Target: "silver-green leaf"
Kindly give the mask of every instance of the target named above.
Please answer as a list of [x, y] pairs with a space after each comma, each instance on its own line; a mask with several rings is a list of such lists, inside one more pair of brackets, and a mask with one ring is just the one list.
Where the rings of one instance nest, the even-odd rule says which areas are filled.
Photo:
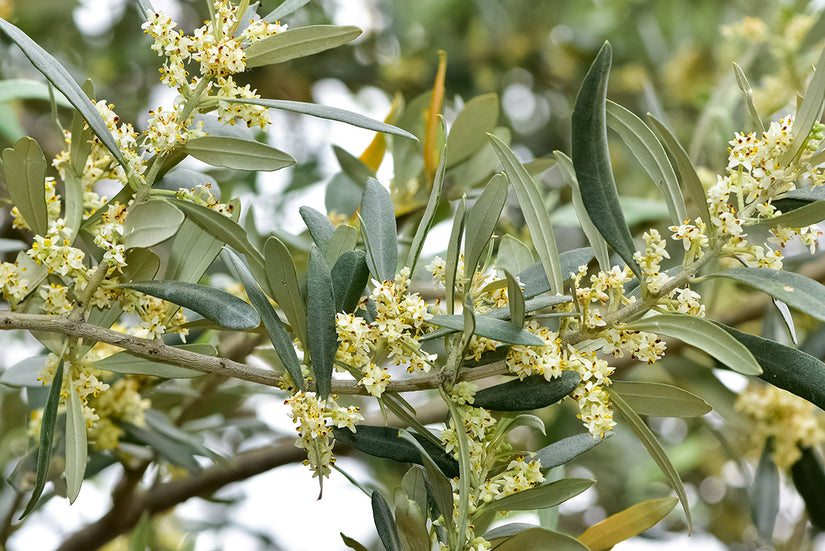
[[676, 386], [661, 383], [633, 381], [614, 381], [611, 387], [611, 392], [618, 392], [627, 403], [640, 415], [663, 417], [690, 417], [701, 416], [712, 411], [711, 406], [700, 397]]
[[776, 270], [761, 268], [740, 267], [709, 275], [708, 277], [723, 277], [743, 283], [764, 292], [809, 315], [821, 321], [825, 321], [825, 286], [814, 280], [803, 275], [788, 271]]
[[602, 47], [584, 79], [578, 94], [572, 117], [572, 158], [584, 205], [588, 212], [591, 220], [608, 243], [637, 275], [642, 274], [641, 269], [633, 258], [633, 254], [636, 250], [619, 202], [607, 145], [605, 104], [606, 100], [607, 82], [612, 60], [612, 47], [606, 42]]
[[303, 390], [304, 384], [301, 366], [294, 348], [292, 340], [274, 309], [247, 267], [243, 261], [230, 250], [226, 250], [227, 255], [245, 289], [250, 301], [259, 314], [272, 344], [278, 356], [298, 389]]
[[393, 281], [396, 273], [398, 258], [396, 222], [394, 207], [388, 190], [375, 179], [371, 178], [367, 181], [362, 199], [361, 206], [362, 233], [367, 251], [367, 263], [371, 273], [378, 281]]
[[656, 334], [679, 339], [688, 344], [707, 353], [732, 369], [747, 375], [758, 375], [762, 373], [760, 366], [746, 347], [733, 338], [718, 326], [709, 321], [694, 316], [672, 314], [660, 314], [634, 321], [627, 325], [629, 329], [650, 332]]
[[169, 202], [161, 200], [150, 200], [136, 205], [131, 209], [124, 223], [123, 234], [124, 244], [127, 249], [134, 248], [147, 248], [158, 244], [170, 238], [176, 234], [185, 218], [184, 214], [177, 208]]
[[496, 174], [487, 184], [482, 193], [469, 210], [467, 214], [464, 236], [465, 243], [464, 275], [467, 280], [472, 279], [477, 268], [482, 259], [482, 255], [488, 246], [507, 200], [508, 181], [502, 174]]
[[686, 493], [680, 477], [655, 435], [639, 416], [618, 393], [611, 393], [611, 400], [615, 409], [623, 418], [627, 420], [630, 427], [645, 447], [651, 457], [659, 467], [665, 478], [676, 493], [681, 503], [685, 513], [689, 528], [692, 529], [692, 521]]
[[330, 270], [321, 252], [317, 247], [313, 246], [310, 251], [310, 256], [307, 271], [307, 292], [306, 325], [307, 344], [313, 370], [315, 376], [317, 392], [320, 398], [325, 399], [330, 393], [335, 355], [338, 345], [335, 321], [336, 314], [334, 294]]
[[352, 26], [314, 25], [287, 30], [256, 41], [245, 48], [247, 69], [280, 63], [290, 60], [316, 54], [345, 44], [353, 40], [363, 33], [360, 28]]
[[87, 452], [87, 432], [86, 421], [83, 414], [83, 406], [73, 383], [69, 388], [69, 396], [67, 402], [66, 425], [66, 468], [67, 494], [70, 504], [74, 502], [78, 495], [86, 472]]
[[663, 147], [651, 129], [637, 116], [622, 106], [607, 99], [606, 104], [607, 125], [619, 134], [664, 196], [673, 223], [678, 225], [683, 223], [687, 217], [684, 201], [674, 170]]
[[35, 234], [45, 236], [48, 231], [48, 216], [45, 195], [45, 181], [47, 165], [44, 155], [38, 143], [33, 138], [25, 137], [16, 142], [13, 149], [9, 148], [2, 151], [3, 168], [7, 188], [13, 204], [17, 207], [23, 218]]
[[153, 296], [192, 310], [220, 326], [229, 329], [242, 330], [253, 329], [259, 326], [261, 321], [259, 315], [251, 305], [239, 298], [223, 290], [208, 286], [177, 281], [156, 280], [152, 281], [126, 283], [121, 286]]
[[228, 99], [224, 101], [232, 103], [244, 103], [264, 106], [274, 109], [282, 110], [345, 123], [361, 128], [385, 133], [398, 135], [418, 142], [417, 136], [405, 130], [370, 118], [363, 115], [342, 109], [310, 103], [285, 100], [257, 99]]
[[515, 190], [535, 248], [539, 256], [552, 290], [556, 294], [562, 294], [564, 277], [562, 276], [558, 250], [550, 218], [544, 206], [538, 186], [524, 167], [518, 160], [510, 148], [501, 140], [493, 135], [488, 135], [492, 145], [504, 168], [504, 171]]
[[189, 139], [180, 150], [207, 164], [239, 170], [266, 171], [275, 171], [295, 164], [296, 160], [288, 154], [266, 144], [254, 141], [230, 137], [208, 136], [204, 136], [196, 138]]

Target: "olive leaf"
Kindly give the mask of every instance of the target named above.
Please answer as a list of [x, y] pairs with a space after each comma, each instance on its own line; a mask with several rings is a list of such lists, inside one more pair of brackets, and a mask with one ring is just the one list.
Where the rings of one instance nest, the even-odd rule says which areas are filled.
[[254, 329], [260, 324], [261, 320], [258, 314], [251, 305], [239, 298], [223, 290], [203, 285], [178, 281], [160, 280], [150, 281], [125, 283], [120, 285], [167, 301], [192, 310], [220, 326], [229, 329], [241, 330]]
[[572, 116], [572, 159], [584, 205], [593, 223], [607, 242], [639, 277], [642, 272], [632, 255], [636, 250], [620, 204], [607, 147], [606, 124], [606, 100], [607, 82], [612, 59], [612, 47], [606, 42], [602, 47], [584, 79], [579, 91]]

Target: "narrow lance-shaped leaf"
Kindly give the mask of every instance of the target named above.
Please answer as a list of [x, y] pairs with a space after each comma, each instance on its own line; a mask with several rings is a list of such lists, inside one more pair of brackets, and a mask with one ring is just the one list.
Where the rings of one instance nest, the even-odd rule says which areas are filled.
[[817, 63], [814, 75], [807, 89], [802, 103], [797, 111], [791, 131], [792, 135], [791, 146], [783, 155], [780, 161], [781, 165], [786, 166], [792, 161], [807, 142], [807, 138], [815, 123], [820, 119], [825, 101], [825, 51], [823, 51]]
[[25, 137], [16, 142], [13, 149], [9, 147], [2, 152], [3, 167], [6, 184], [12, 202], [18, 209], [23, 218], [35, 234], [45, 236], [48, 231], [48, 216], [45, 195], [46, 160], [38, 143], [33, 138]]
[[274, 23], [291, 14], [309, 2], [309, 0], [285, 0], [271, 12], [263, 18], [263, 20], [270, 23]]
[[[459, 430], [455, 433], [457, 442], [459, 469], [457, 516], [453, 515], [457, 534], [465, 534], [469, 523], [469, 510], [472, 488], [472, 468], [470, 462], [469, 438], [467, 431]], [[457, 404], [453, 401], [442, 391], [441, 395], [447, 403], [450, 418], [456, 427], [465, 427], [461, 410], [459, 410]], [[472, 334], [473, 317], [471, 308], [465, 307], [465, 316], [468, 321], [463, 338], [465, 346]]]
[[[474, 333], [478, 335], [502, 342], [527, 346], [544, 346], [544, 340], [536, 335], [509, 322], [491, 318], [486, 316], [478, 315], [475, 319]], [[463, 315], [458, 315], [436, 315], [427, 321], [431, 324], [460, 331], [465, 329], [465, 319]]]
[[271, 237], [264, 243], [264, 251], [267, 279], [271, 294], [282, 310], [299, 340], [306, 346], [306, 310], [303, 297], [298, 281], [296, 268], [291, 254], [285, 244], [276, 237]]
[[227, 255], [245, 289], [250, 301], [260, 316], [275, 351], [295, 384], [299, 390], [304, 390], [304, 384], [301, 366], [294, 348], [292, 340], [274, 309], [247, 267], [243, 261], [230, 250], [226, 250]]
[[583, 492], [593, 485], [595, 480], [579, 478], [567, 478], [516, 493], [494, 501], [486, 505], [485, 508], [496, 511], [521, 510], [530, 510], [554, 507]]
[[734, 370], [747, 375], [759, 375], [762, 371], [758, 363], [748, 349], [729, 335], [721, 328], [711, 322], [698, 317], [681, 314], [659, 314], [629, 323], [628, 328], [635, 330], [644, 331], [679, 339], [688, 344], [707, 353]]
[[542, 375], [534, 375], [521, 380], [514, 380], [484, 389], [476, 393], [473, 406], [496, 411], [523, 411], [541, 408], [555, 403], [562, 399], [575, 389], [580, 381], [580, 375], [572, 371], [563, 371], [561, 376], [548, 381]]
[[54, 378], [51, 385], [45, 406], [43, 410], [39, 440], [39, 446], [37, 454], [36, 471], [36, 480], [32, 494], [20, 519], [29, 515], [35, 507], [45, 487], [47, 479], [52, 456], [52, 448], [54, 440], [54, 434], [64, 373], [64, 361], [62, 356], [55, 371]]
[[622, 398], [617, 392], [611, 392], [611, 401], [617, 412], [627, 420], [630, 427], [645, 447], [652, 459], [656, 462], [668, 483], [675, 491], [683, 507], [688, 524], [689, 530], [692, 530], [692, 521], [686, 493], [681, 478], [656, 437], [650, 429], [638, 415]]
[[572, 536], [544, 528], [540, 527], [534, 527], [519, 532], [515, 536], [494, 548], [497, 551], [543, 551], [547, 550], [560, 551], [590, 551], [585, 545]]
[[388, 504], [381, 494], [377, 490], [373, 490], [371, 497], [371, 501], [374, 523], [378, 532], [381, 541], [386, 551], [402, 551], [401, 543], [395, 525], [395, 521]]
[[446, 476], [427, 452], [419, 441], [407, 430], [401, 429], [398, 433], [400, 438], [402, 438], [418, 449], [427, 474], [427, 479], [432, 490], [433, 499], [439, 511], [443, 514], [451, 514], [453, 510], [453, 494], [451, 485]]
[[335, 299], [335, 306], [336, 312], [354, 312], [369, 280], [369, 272], [363, 251], [356, 251], [348, 251], [340, 256], [331, 270], [331, 275]]
[[375, 172], [367, 166], [365, 163], [342, 148], [337, 146], [333, 146], [333, 151], [342, 170], [353, 182], [362, 187], [370, 177], [375, 178], [376, 176]]
[[762, 268], [738, 267], [714, 274], [711, 274], [707, 277], [723, 277], [744, 283], [766, 293], [807, 314], [821, 321], [825, 321], [825, 286], [814, 280], [803, 275], [792, 272]]
[[533, 457], [534, 460], [538, 460], [541, 464], [543, 469], [550, 469], [567, 463], [601, 443], [605, 439], [597, 439], [588, 433], [581, 433], [560, 440], [537, 451]]
[[753, 521], [758, 530], [760, 537], [767, 541], [772, 539], [776, 519], [780, 509], [780, 486], [779, 471], [773, 460], [773, 437], [766, 440], [756, 471], [751, 499]]
[[524, 324], [525, 314], [525, 299], [521, 287], [515, 277], [508, 271], [504, 270], [505, 276], [507, 280], [507, 288], [508, 304], [510, 311], [510, 319], [512, 324], [518, 328], [522, 328]]
[[620, 105], [608, 100], [606, 104], [607, 125], [619, 134], [664, 196], [672, 222], [678, 225], [683, 224], [687, 216], [683, 197], [674, 171], [663, 147], [651, 129], [637, 116]]
[[310, 255], [307, 273], [307, 289], [306, 332], [308, 349], [316, 382], [317, 393], [321, 399], [325, 399], [330, 394], [335, 354], [338, 346], [335, 319], [335, 302], [330, 272], [322, 253], [317, 247], [313, 246], [310, 251]]
[[172, 242], [169, 258], [165, 272], [165, 278], [171, 280], [187, 281], [193, 283], [198, 281], [220, 252], [223, 246], [223, 242], [217, 239], [213, 235], [191, 220], [186, 219], [181, 225]]
[[[409, 266], [412, 274], [413, 274], [425, 240], [428, 233], [432, 226], [442, 189], [446, 170], [446, 149], [442, 148], [439, 163], [434, 176], [433, 184], [424, 213], [422, 216], [412, 241], [405, 266]], [[443, 117], [440, 121], [443, 132], [444, 124]]]
[[[398, 429], [382, 426], [358, 425], [356, 433], [346, 429], [334, 429], [336, 441], [375, 457], [385, 458], [398, 462], [404, 462], [425, 465], [419, 447], [400, 437]], [[451, 478], [457, 476], [459, 471], [458, 464], [454, 458], [441, 447], [435, 444], [422, 435], [413, 434], [413, 438], [426, 452], [429, 457], [447, 477]]]
[[665, 497], [636, 504], [593, 525], [577, 538], [592, 551], [608, 550], [618, 543], [631, 538], [654, 526], [666, 516], [677, 505], [678, 499], [673, 497]]
[[507, 191], [508, 183], [506, 178], [500, 174], [496, 174], [488, 183], [482, 193], [469, 210], [466, 219], [466, 226], [464, 234], [465, 246], [464, 278], [469, 281], [473, 278], [484, 251], [488, 246], [507, 200]]
[[120, 164], [127, 170], [127, 164], [110, 130], [92, 102], [63, 66], [52, 56], [44, 50], [22, 31], [18, 28], [4, 19], [0, 18], [0, 29], [13, 41], [17, 44], [32, 63], [68, 100], [83, 116], [101, 141]]
[[745, 74], [740, 65], [735, 62], [732, 63], [738, 86], [743, 93], [749, 113], [760, 135], [765, 131], [764, 125], [761, 117], [759, 114], [754, 102], [753, 95], [753, 91], [749, 82]]
[[562, 276], [558, 250], [549, 216], [545, 208], [538, 186], [508, 146], [501, 140], [493, 135], [488, 135], [494, 150], [502, 163], [505, 173], [515, 190], [535, 248], [543, 266], [552, 290], [556, 294], [562, 294], [564, 277]]
[[51, 87], [54, 100], [57, 106], [71, 108], [72, 106], [65, 97], [59, 91], [55, 91], [49, 84], [38, 80], [24, 79], [5, 79], [0, 82], [0, 103], [4, 103], [16, 99], [33, 99], [51, 101], [49, 90]]
[[415, 499], [410, 499], [404, 489], [396, 487], [393, 493], [395, 507], [396, 525], [403, 549], [413, 551], [430, 551], [431, 544], [427, 526], [427, 521], [423, 511], [427, 510], [426, 503], [422, 508]]
[[771, 340], [741, 332], [730, 327], [723, 326], [725, 330], [746, 346], [756, 359], [763, 371], [760, 378], [767, 382], [803, 398], [825, 410], [825, 363], [810, 355], [800, 350], [786, 346]]
[[[572, 160], [566, 155], [559, 151], [553, 151], [554, 156], [557, 160], [560, 171], [565, 181], [572, 188], [571, 200], [583, 231], [592, 248], [595, 257], [602, 271], [608, 271], [611, 267], [607, 244], [590, 218], [590, 215], [584, 205]], [[566, 276], [564, 270], [561, 275]]]
[[641, 269], [633, 258], [635, 247], [619, 203], [607, 145], [605, 104], [608, 78], [612, 59], [612, 50], [610, 44], [606, 42], [597, 55], [586, 76], [579, 91], [572, 117], [572, 159], [584, 204], [592, 221], [606, 241], [622, 258], [638, 277], [642, 274]]
[[83, 407], [73, 383], [69, 388], [69, 396], [67, 402], [66, 425], [66, 470], [67, 494], [70, 504], [74, 502], [78, 495], [85, 475], [87, 456], [87, 432], [86, 421], [83, 415]]
[[255, 99], [226, 99], [225, 101], [232, 103], [243, 103], [260, 105], [274, 109], [283, 110], [316, 117], [345, 123], [357, 127], [384, 133], [393, 134], [417, 141], [419, 140], [415, 135], [402, 129], [370, 118], [353, 112], [337, 108], [309, 103], [285, 100]]
[[[70, 156], [70, 161], [72, 170], [78, 177], [82, 176], [86, 162], [92, 148], [92, 141], [93, 133], [90, 127], [86, 124], [85, 120], [79, 112], [75, 111], [73, 115], [71, 129]], [[83, 84], [81, 88], [91, 101], [95, 101], [94, 85], [91, 79], [87, 79]]]
[[712, 411], [711, 406], [700, 397], [683, 389], [668, 384], [649, 382], [640, 382], [614, 381], [611, 389], [619, 393], [638, 415], [645, 415], [663, 417], [689, 417], [700, 416]]
[[346, 44], [359, 36], [363, 32], [359, 28], [352, 26], [315, 25], [292, 29], [272, 35], [256, 41], [245, 48], [247, 68], [251, 68], [280, 63], [290, 60], [311, 55]]
[[[443, 100], [444, 99], [447, 61], [447, 53], [443, 50], [438, 50], [438, 64], [428, 107], [424, 112], [425, 121], [423, 147], [422, 151], [425, 177], [427, 182], [433, 181], [437, 160], [437, 153], [436, 149], [439, 136], [439, 130], [443, 129], [443, 124], [440, 123]], [[404, 185], [406, 185], [406, 180], [396, 180]]]
[[[518, 239], [506, 233], [499, 241], [496, 262], [496, 266], [506, 269], [516, 274], [520, 273], [534, 265], [535, 261], [533, 254], [530, 248]], [[545, 281], [547, 276], [544, 276]]]
[[705, 191], [690, 157], [666, 125], [654, 116], [649, 114], [648, 119], [652, 129], [656, 134], [673, 162], [673, 167], [684, 189], [696, 207], [702, 220], [709, 224], [710, 216]]
[[[249, 240], [245, 229], [239, 225], [235, 219], [227, 217], [210, 208], [185, 201], [176, 200], [172, 203], [185, 213], [187, 217], [220, 241], [245, 255], [253, 274], [258, 281], [264, 281], [266, 272], [261, 254], [252, 244]], [[234, 209], [238, 207], [230, 202]]]
[[367, 180], [361, 204], [362, 233], [367, 251], [367, 263], [373, 276], [380, 281], [393, 281], [396, 273], [398, 258], [396, 221], [392, 200], [388, 190], [375, 179], [371, 178]]
[[212, 136], [204, 136], [196, 138], [189, 139], [180, 150], [201, 161], [211, 165], [239, 170], [274, 171], [293, 165], [297, 162], [292, 156], [269, 145], [254, 141], [230, 137]]
[[[368, 551], [368, 549], [357, 541], [350, 537], [345, 535], [343, 532], [340, 532], [340, 537], [341, 535], [342, 540], [347, 547], [356, 551]], [[301, 0], [304, 1], [309, 1], [307, 0]]]
[[335, 230], [335, 227], [326, 215], [310, 207], [304, 206], [299, 208], [299, 212], [306, 225], [314, 243], [323, 252], [325, 252]]
[[808, 515], [812, 523], [820, 530], [825, 529], [825, 496], [821, 490], [825, 485], [825, 471], [819, 456], [813, 448], [804, 446], [801, 450], [801, 457], [791, 466], [791, 472], [794, 485], [805, 502]]
[[336, 228], [329, 240], [326, 251], [324, 251], [326, 261], [329, 266], [334, 266], [341, 255], [347, 252], [352, 252], [356, 246], [358, 238], [358, 232], [355, 227], [345, 224], [341, 224]]
[[260, 317], [253, 307], [241, 299], [223, 290], [208, 286], [177, 281], [157, 280], [152, 281], [124, 283], [120, 285], [167, 301], [192, 310], [220, 326], [228, 329], [243, 330], [256, 328], [260, 323]]
[[457, 115], [447, 138], [447, 165], [451, 167], [467, 159], [487, 144], [487, 134], [494, 132], [499, 115], [499, 103], [497, 94], [492, 93], [474, 97], [467, 102], [461, 112]]
[[445, 276], [446, 304], [448, 313], [453, 315], [455, 306], [455, 288], [459, 258], [460, 258], [460, 247], [462, 236], [464, 231], [466, 216], [466, 197], [462, 197], [457, 206], [448, 242], [447, 251], [447, 257], [445, 261]]
[[814, 201], [789, 211], [772, 218], [764, 218], [759, 221], [760, 225], [773, 227], [779, 225], [786, 227], [799, 228], [818, 223], [825, 219], [825, 201]]

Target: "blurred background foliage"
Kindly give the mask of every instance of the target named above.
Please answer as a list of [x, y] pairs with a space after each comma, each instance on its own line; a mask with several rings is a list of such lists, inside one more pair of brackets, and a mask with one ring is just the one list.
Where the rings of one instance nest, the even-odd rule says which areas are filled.
[[[570, 114], [580, 82], [603, 40], [611, 41], [615, 55], [608, 96], [641, 116], [650, 111], [669, 123], [709, 183], [725, 168], [727, 142], [735, 131], [753, 131], [730, 64], [739, 62], [753, 86], [756, 104], [764, 118], [788, 113], [821, 50], [825, 31], [816, 2], [767, 0], [673, 2], [669, 0], [415, 0], [314, 0], [286, 20], [291, 27], [329, 23], [359, 25], [366, 32], [353, 46], [240, 75], [265, 98], [312, 101], [318, 82], [335, 79], [354, 97], [366, 88], [382, 91], [387, 106], [398, 93], [407, 104], [433, 87], [440, 49], [447, 53], [445, 115], [449, 125], [468, 100], [481, 94], [496, 93], [502, 102], [499, 125], [512, 130], [512, 143], [523, 161], [550, 155], [554, 149], [569, 152]], [[746, 488], [753, 475], [758, 452], [745, 463], [737, 459], [748, 445], [748, 430], [732, 407], [736, 395], [702, 364], [706, 358], [684, 354], [647, 367], [623, 369], [621, 378], [670, 381], [702, 395], [716, 411], [703, 419], [651, 419], [684, 479], [693, 505], [695, 538], [708, 534], [731, 549], [753, 549], [759, 541]], [[66, 65], [81, 83], [87, 77], [95, 81], [97, 97], [116, 99], [119, 116], [138, 124], [156, 96], [158, 59], [138, 25], [137, 3], [125, 0], [0, 0], [0, 15], [14, 22]], [[604, 517], [642, 500], [670, 493], [668, 486], [631, 433], [620, 429], [610, 440], [576, 461], [566, 474], [598, 478], [597, 491], [561, 507], [560, 529], [575, 534]], [[16, 100], [0, 104], [0, 147], [7, 147], [24, 134], [37, 138], [49, 157], [62, 147], [46, 101]], [[25, 409], [16, 392], [1, 391], [0, 464], [17, 459], [25, 449]], [[655, 188], [622, 142], [610, 139], [614, 169], [621, 195], [657, 198]], [[288, 194], [324, 184], [330, 177], [318, 160], [331, 152], [308, 148], [271, 202], [280, 205]], [[799, 529], [803, 503], [789, 496], [778, 515], [773, 540], [789, 549], [805, 549]], [[571, 410], [554, 409], [544, 412], [549, 438], [523, 433], [524, 445], [533, 449], [581, 430]], [[208, 17], [202, 0], [167, 1], [155, 3], [174, 15], [182, 28], [191, 29]], [[18, 50], [0, 43], [0, 77], [42, 79]], [[544, 174], [549, 207], [569, 203], [569, 196], [552, 170]], [[225, 417], [249, 415], [236, 387], [223, 390]], [[687, 530], [678, 509], [652, 531], [659, 537]], [[663, 223], [661, 211], [641, 206], [632, 218], [639, 227]], [[398, 479], [404, 468], [391, 469], [388, 461], [372, 460], [371, 467], [377, 480]], [[563, 251], [583, 244], [577, 229], [557, 233]], [[5, 220], [0, 236], [20, 238]], [[213, 174], [221, 185], [239, 184], [217, 171]], [[512, 230], [519, 231], [518, 209], [510, 209]], [[263, 0], [259, 13], [268, 13], [279, 2]], [[479, 191], [459, 185], [452, 197]], [[733, 302], [719, 300], [711, 308], [719, 312]], [[259, 226], [275, 224], [257, 210]], [[163, 392], [158, 392], [154, 404], [163, 410]], [[280, 229], [293, 234], [302, 231], [297, 227]], [[251, 175], [245, 184], [254, 189]]]

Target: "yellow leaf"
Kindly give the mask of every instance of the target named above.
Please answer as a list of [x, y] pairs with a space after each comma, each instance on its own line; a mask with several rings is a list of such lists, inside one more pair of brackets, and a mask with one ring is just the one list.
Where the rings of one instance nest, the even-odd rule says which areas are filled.
[[632, 506], [625, 510], [611, 516], [592, 526], [579, 536], [577, 539], [593, 551], [597, 551], [609, 549], [618, 543], [635, 536], [654, 526], [670, 512], [679, 501], [675, 496], [645, 501]]
[[[385, 134], [380, 132], [375, 135], [372, 141], [359, 158], [364, 164], [374, 172], [377, 172], [385, 155], [387, 142]], [[394, 124], [403, 105], [403, 99], [400, 94], [396, 94], [391, 104], [390, 111], [384, 121], [386, 124]]]
[[430, 106], [426, 113], [427, 119], [426, 129], [423, 146], [424, 150], [424, 161], [428, 187], [432, 184], [438, 161], [438, 156], [436, 150], [436, 145], [439, 127], [438, 118], [441, 111], [445, 89], [446, 61], [447, 61], [446, 54], [443, 50], [439, 50], [439, 64], [433, 89]]

